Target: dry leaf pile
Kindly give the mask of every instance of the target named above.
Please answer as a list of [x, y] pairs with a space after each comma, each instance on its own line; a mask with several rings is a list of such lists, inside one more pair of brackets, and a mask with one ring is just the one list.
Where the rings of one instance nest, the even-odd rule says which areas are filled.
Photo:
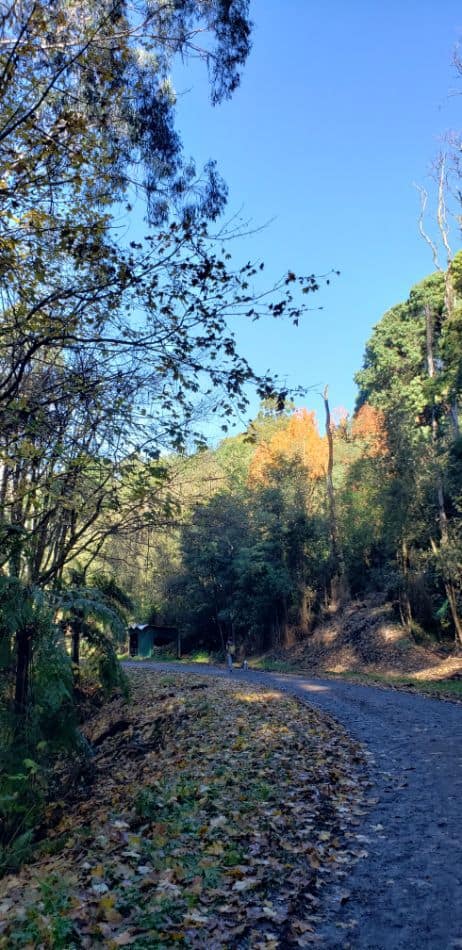
[[361, 751], [332, 720], [282, 693], [231, 682], [134, 670], [130, 675], [134, 691], [127, 705], [120, 697], [98, 713], [85, 730], [94, 751], [90, 766], [76, 781], [69, 797], [49, 811], [53, 825], [39, 861], [0, 882], [0, 949], [24, 948], [115, 948], [128, 945], [136, 950], [181, 946], [196, 948], [271, 948], [308, 945], [316, 941], [316, 918], [322, 884], [363, 855], [354, 833], [365, 783]]
[[282, 654], [280, 659], [291, 661], [299, 672], [306, 670], [312, 675], [321, 675], [325, 672], [346, 673], [350, 672], [393, 676], [408, 675], [420, 679], [443, 679], [462, 674], [461, 656], [448, 656], [432, 647], [415, 643], [403, 625], [397, 622], [393, 604], [384, 601], [380, 595], [372, 594], [359, 601], [355, 601], [345, 606], [343, 610], [332, 615], [316, 628], [313, 633]]

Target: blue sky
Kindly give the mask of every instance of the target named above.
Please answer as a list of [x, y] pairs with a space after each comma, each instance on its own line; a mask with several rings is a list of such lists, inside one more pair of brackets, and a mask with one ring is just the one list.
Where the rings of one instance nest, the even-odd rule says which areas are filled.
[[[462, 84], [452, 64], [454, 50], [462, 35], [462, 5], [454, 0], [329, 0], [254, 0], [251, 6], [254, 25], [253, 48], [239, 88], [232, 100], [212, 109], [207, 96], [207, 82], [201, 65], [174, 75], [179, 94], [178, 123], [186, 151], [200, 163], [214, 157], [229, 187], [229, 214], [239, 210], [255, 227], [273, 218], [271, 225], [254, 237], [233, 243], [237, 261], [253, 257], [264, 258], [269, 281], [290, 268], [303, 273], [322, 273], [336, 267], [342, 275], [311, 300], [325, 309], [309, 314], [297, 330], [282, 323], [238, 328], [240, 347], [260, 371], [270, 368], [290, 381], [319, 389], [329, 383], [332, 405], [355, 406], [354, 373], [361, 365], [364, 347], [372, 328], [387, 308], [407, 297], [410, 287], [433, 269], [430, 251], [417, 232], [419, 201], [413, 182], [433, 188], [429, 173], [445, 132], [459, 128]], [[322, 408], [315, 391], [304, 401], [314, 408]], [[457, 250], [461, 241], [454, 227], [453, 246]]]

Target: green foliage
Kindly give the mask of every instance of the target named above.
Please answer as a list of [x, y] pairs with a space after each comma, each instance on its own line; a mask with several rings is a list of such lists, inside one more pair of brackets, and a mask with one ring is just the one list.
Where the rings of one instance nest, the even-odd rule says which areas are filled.
[[57, 606], [64, 619], [69, 621], [71, 625], [77, 617], [81, 623], [83, 636], [96, 645], [104, 640], [102, 633], [106, 628], [110, 629], [115, 642], [123, 642], [125, 635], [125, 626], [122, 612], [115, 604], [110, 602], [109, 598], [98, 588], [75, 588], [69, 587], [59, 594], [57, 601]]
[[60, 628], [50, 624], [49, 628], [36, 645], [33, 664], [33, 676], [31, 684], [30, 698], [33, 718], [37, 724], [37, 733], [34, 741], [37, 745], [46, 742], [45, 751], [72, 747], [75, 741], [75, 714], [73, 694], [72, 669], [68, 654], [65, 649]]
[[76, 724], [72, 693], [72, 674], [70, 660], [63, 647], [60, 630], [52, 624], [50, 613], [37, 606], [30, 600], [27, 608], [22, 608], [22, 620], [27, 609], [33, 617], [35, 635], [31, 663], [27, 707], [19, 714], [15, 710], [13, 700], [13, 684], [10, 672], [5, 670], [0, 692], [0, 727], [1, 737], [0, 762], [0, 871], [16, 869], [29, 854], [33, 841], [34, 830], [40, 822], [50, 779], [50, 768], [57, 754], [69, 752], [75, 747], [77, 740]]
[[378, 566], [390, 578], [394, 576], [394, 594], [400, 598], [407, 620], [441, 636], [453, 633], [461, 640], [462, 580], [460, 570], [461, 540], [461, 518], [460, 497], [461, 471], [457, 420], [461, 386], [460, 336], [461, 304], [459, 280], [460, 258], [458, 254], [447, 274], [433, 274], [411, 290], [408, 300], [389, 311], [375, 328], [366, 349], [363, 369], [357, 375], [360, 392], [360, 403], [366, 400], [384, 412], [387, 448], [382, 459], [361, 459], [353, 468], [344, 499], [346, 517], [353, 526], [346, 534], [353, 573], [361, 560], [366, 570], [362, 577], [375, 584], [374, 570]]
[[[114, 582], [98, 578], [98, 585], [91, 589], [79, 588], [44, 593], [25, 587], [15, 578], [0, 577], [0, 629], [3, 648], [0, 687], [0, 871], [16, 869], [29, 854], [34, 840], [34, 831], [40, 824], [52, 777], [52, 769], [57, 756], [72, 755], [79, 746], [72, 663], [65, 644], [63, 619], [78, 615], [92, 652], [85, 675], [90, 675], [92, 670], [106, 696], [116, 688], [128, 695], [127, 680], [117, 661], [114, 643], [108, 627], [121, 635], [124, 630], [122, 615], [109, 605], [119, 599], [127, 608], [129, 602]], [[28, 684], [23, 696], [24, 706], [17, 707], [16, 656], [20, 643], [20, 633], [25, 629], [29, 631]], [[56, 624], [53, 619], [57, 610], [62, 622]]]
[[[40, 817], [43, 800], [39, 795], [37, 802], [31, 800], [33, 795], [37, 799], [37, 791], [31, 793], [27, 776], [22, 776], [15, 783], [15, 776], [5, 776], [0, 797], [0, 819], [5, 823], [6, 831], [2, 834], [3, 842], [0, 841], [0, 877], [4, 874], [16, 871], [33, 855], [33, 828], [19, 834], [16, 830], [16, 824], [23, 824], [27, 817], [27, 822], [34, 821]], [[15, 803], [20, 801], [20, 805]]]
[[341, 526], [345, 558], [351, 592], [356, 594], [371, 588], [382, 588], [394, 557], [401, 526], [399, 517], [401, 510], [394, 492], [394, 484], [390, 481], [384, 459], [367, 457], [355, 460], [349, 469], [339, 494]]
[[129, 683], [126, 675], [121, 667], [114, 650], [107, 646], [106, 651], [99, 657], [98, 664], [98, 679], [107, 698], [118, 688], [127, 700], [129, 696]]
[[[57, 604], [63, 623], [71, 627], [73, 663], [79, 665], [81, 641], [86, 652], [85, 676], [87, 680], [93, 676], [107, 697], [118, 688], [128, 698], [128, 682], [117, 658], [117, 646], [125, 642], [127, 613], [133, 606], [132, 600], [117, 583], [113, 577], [98, 572], [93, 578], [91, 587], [70, 586], [57, 594]], [[75, 585], [85, 579], [80, 572], [74, 571], [70, 576]]]
[[[358, 405], [366, 402], [389, 413], [403, 412], [414, 420], [419, 416], [423, 416], [428, 400], [428, 381], [426, 367], [426, 335], [425, 306], [431, 306], [435, 321], [440, 321], [444, 303], [444, 276], [437, 272], [412, 288], [407, 303], [397, 305], [387, 312], [376, 326], [366, 346], [363, 368], [355, 376], [360, 391]], [[441, 344], [438, 339], [435, 357], [439, 355]], [[417, 438], [420, 430], [413, 425], [413, 433]]]
[[[186, 636], [186, 650], [201, 644], [213, 651], [223, 651], [227, 638], [234, 637], [241, 651], [251, 651], [284, 642], [289, 627], [303, 626], [306, 621], [307, 602], [312, 607], [328, 573], [328, 543], [325, 516], [307, 511], [307, 478], [305, 470], [296, 461], [282, 462], [274, 471], [268, 484], [248, 487], [239, 474], [232, 484], [218, 488], [208, 501], [195, 505], [181, 532], [180, 541], [180, 561], [176, 574], [167, 581], [170, 615], [182, 628]], [[223, 461], [220, 446], [217, 452], [219, 464]]]

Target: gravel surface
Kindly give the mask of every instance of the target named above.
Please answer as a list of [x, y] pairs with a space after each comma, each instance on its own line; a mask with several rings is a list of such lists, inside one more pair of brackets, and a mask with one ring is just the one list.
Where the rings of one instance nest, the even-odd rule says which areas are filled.
[[[349, 891], [350, 897], [341, 905], [335, 884], [326, 889], [324, 920], [319, 930], [324, 948], [351, 948], [355, 950], [462, 950], [462, 705], [391, 690], [295, 675], [235, 671], [232, 676], [254, 683], [262, 683], [286, 690], [329, 713], [342, 723], [353, 737], [362, 741], [369, 756], [373, 786], [371, 797], [375, 800], [360, 829], [368, 856], [358, 862], [341, 883], [342, 892]], [[208, 666], [145, 663], [154, 668], [223, 676], [231, 675], [221, 669]]]

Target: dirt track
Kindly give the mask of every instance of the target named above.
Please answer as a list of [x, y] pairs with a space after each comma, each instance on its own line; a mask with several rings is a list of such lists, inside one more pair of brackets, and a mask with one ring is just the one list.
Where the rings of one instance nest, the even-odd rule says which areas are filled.
[[[368, 856], [356, 864], [347, 879], [341, 882], [342, 891], [349, 890], [350, 898], [340, 905], [335, 883], [326, 893], [324, 920], [320, 930], [325, 948], [351, 948], [355, 950], [439, 950], [462, 948], [462, 706], [395, 691], [298, 676], [236, 671], [232, 675], [251, 682], [266, 683], [288, 691], [330, 713], [345, 725], [350, 734], [362, 741], [370, 754], [371, 774], [374, 785], [371, 795], [378, 801], [371, 808], [361, 830]], [[204, 675], [230, 675], [221, 669], [204, 666], [182, 666], [178, 670]], [[144, 664], [172, 671], [174, 665]]]

